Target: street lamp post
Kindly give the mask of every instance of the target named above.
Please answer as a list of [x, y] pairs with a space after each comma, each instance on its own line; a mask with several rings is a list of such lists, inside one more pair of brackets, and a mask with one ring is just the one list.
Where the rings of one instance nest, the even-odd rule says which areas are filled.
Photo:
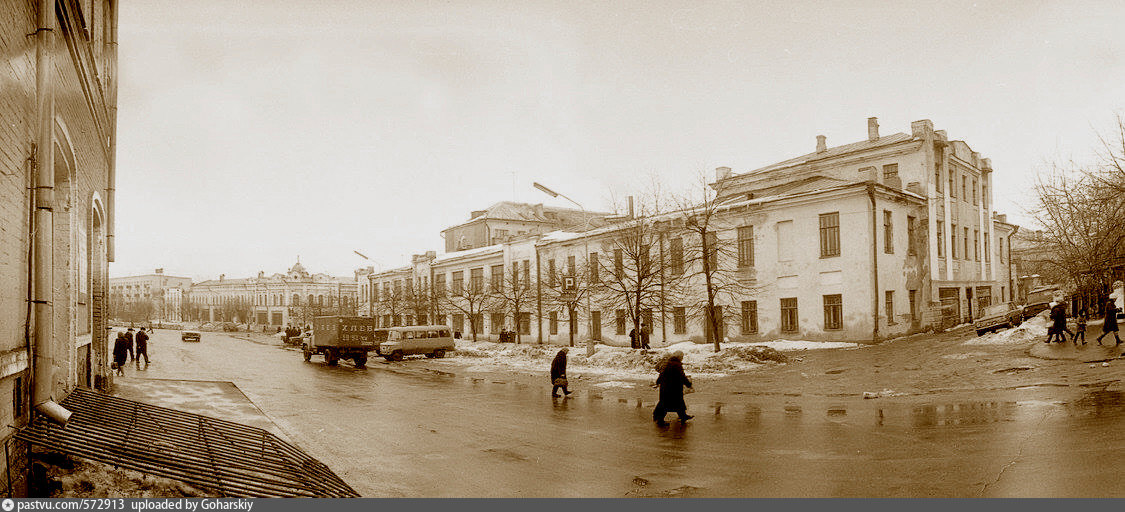
[[588, 248], [588, 236], [585, 232], [589, 230], [590, 222], [590, 218], [585, 209], [580, 203], [537, 182], [533, 182], [533, 186], [537, 189], [553, 197], [562, 197], [576, 205], [582, 210], [585, 221], [585, 227], [583, 238], [587, 269], [586, 290], [587, 315], [588, 319], [587, 344], [587, 357], [594, 355], [595, 341], [592, 337], [594, 331], [593, 326], [592, 311], [590, 293], [591, 293], [589, 279], [590, 254]]

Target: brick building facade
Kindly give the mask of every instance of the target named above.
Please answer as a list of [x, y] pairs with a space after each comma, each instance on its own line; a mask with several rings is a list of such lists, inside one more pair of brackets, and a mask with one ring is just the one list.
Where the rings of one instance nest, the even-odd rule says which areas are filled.
[[[0, 401], [0, 421], [11, 427], [24, 425], [34, 412], [61, 419], [67, 415], [57, 404], [76, 386], [105, 387], [109, 385], [104, 316], [108, 261], [113, 261], [113, 197], [116, 109], [116, 2], [109, 0], [61, 1], [5, 2], [0, 9], [0, 45], [6, 52], [0, 69], [0, 248], [0, 370]], [[13, 429], [8, 428], [4, 436], [7, 452], [6, 483], [12, 496], [26, 494], [26, 448], [12, 438]]]

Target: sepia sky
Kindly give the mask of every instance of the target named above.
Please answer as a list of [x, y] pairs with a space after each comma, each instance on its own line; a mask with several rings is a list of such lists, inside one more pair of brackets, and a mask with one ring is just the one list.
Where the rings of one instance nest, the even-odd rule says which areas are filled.
[[147, 0], [120, 3], [116, 255], [111, 276], [136, 275], [162, 267], [167, 274], [205, 279], [285, 272], [299, 256], [307, 270], [344, 276], [369, 263], [352, 252], [363, 252], [384, 269], [407, 264], [412, 253], [444, 249], [440, 229], [468, 220], [469, 213], [505, 199], [568, 206], [531, 188], [539, 180], [592, 210], [611, 210], [613, 198], [641, 191], [655, 178], [666, 191], [683, 192], [719, 165], [738, 173], [813, 151], [818, 133], [832, 146], [866, 139], [866, 117], [877, 116], [883, 135], [910, 131], [910, 121], [926, 118], [994, 162], [995, 208], [1023, 225], [1033, 176], [1051, 160], [1085, 159], [1125, 106], [1125, 45], [1119, 35], [1125, 12], [1118, 2], [969, 2], [525, 1], [259, 0]]

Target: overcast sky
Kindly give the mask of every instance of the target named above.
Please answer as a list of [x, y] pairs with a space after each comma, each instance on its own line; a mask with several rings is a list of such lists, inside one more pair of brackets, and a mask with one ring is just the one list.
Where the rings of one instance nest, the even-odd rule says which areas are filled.
[[531, 188], [539, 180], [593, 210], [611, 210], [611, 197], [634, 192], [655, 175], [669, 191], [687, 190], [701, 172], [728, 165], [737, 173], [813, 151], [818, 133], [832, 146], [866, 139], [866, 117], [878, 116], [882, 135], [910, 131], [910, 121], [926, 118], [994, 162], [995, 208], [1021, 224], [1033, 174], [1051, 159], [1085, 158], [1125, 105], [1125, 53], [1120, 32], [1125, 16], [1121, 2], [778, 2], [378, 1], [149, 0], [120, 3], [116, 256], [110, 275], [136, 275], [161, 267], [169, 274], [204, 279], [285, 272], [298, 257], [308, 270], [344, 276], [369, 263], [352, 252], [358, 249], [384, 269], [407, 264], [412, 253], [443, 249], [442, 228], [468, 220], [469, 212], [505, 199], [568, 206]]

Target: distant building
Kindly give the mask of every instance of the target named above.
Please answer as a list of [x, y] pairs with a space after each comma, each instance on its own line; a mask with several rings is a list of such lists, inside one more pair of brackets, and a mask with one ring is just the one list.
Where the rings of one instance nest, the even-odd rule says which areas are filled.
[[193, 320], [208, 322], [226, 321], [274, 327], [309, 324], [315, 316], [330, 315], [356, 315], [357, 284], [354, 277], [348, 278], [336, 277], [321, 273], [311, 274], [298, 262], [284, 274], [277, 273], [267, 276], [263, 271], [253, 278], [227, 279], [224, 273], [216, 280], [209, 280], [194, 284], [191, 289], [190, 300]]
[[146, 318], [130, 318], [134, 321], [153, 321], [176, 322], [181, 321], [182, 298], [192, 285], [191, 278], [166, 275], [163, 268], [158, 268], [151, 274], [121, 277], [110, 277], [109, 282], [110, 301], [118, 311], [112, 312], [120, 318], [129, 317], [129, 310], [140, 304], [148, 304], [144, 311]]
[[605, 218], [614, 214], [603, 212], [584, 212], [580, 210], [506, 201], [497, 203], [484, 210], [473, 211], [468, 221], [443, 230], [442, 235], [445, 241], [445, 252], [453, 252], [502, 243], [558, 230], [573, 231], [582, 231], [606, 225]]

